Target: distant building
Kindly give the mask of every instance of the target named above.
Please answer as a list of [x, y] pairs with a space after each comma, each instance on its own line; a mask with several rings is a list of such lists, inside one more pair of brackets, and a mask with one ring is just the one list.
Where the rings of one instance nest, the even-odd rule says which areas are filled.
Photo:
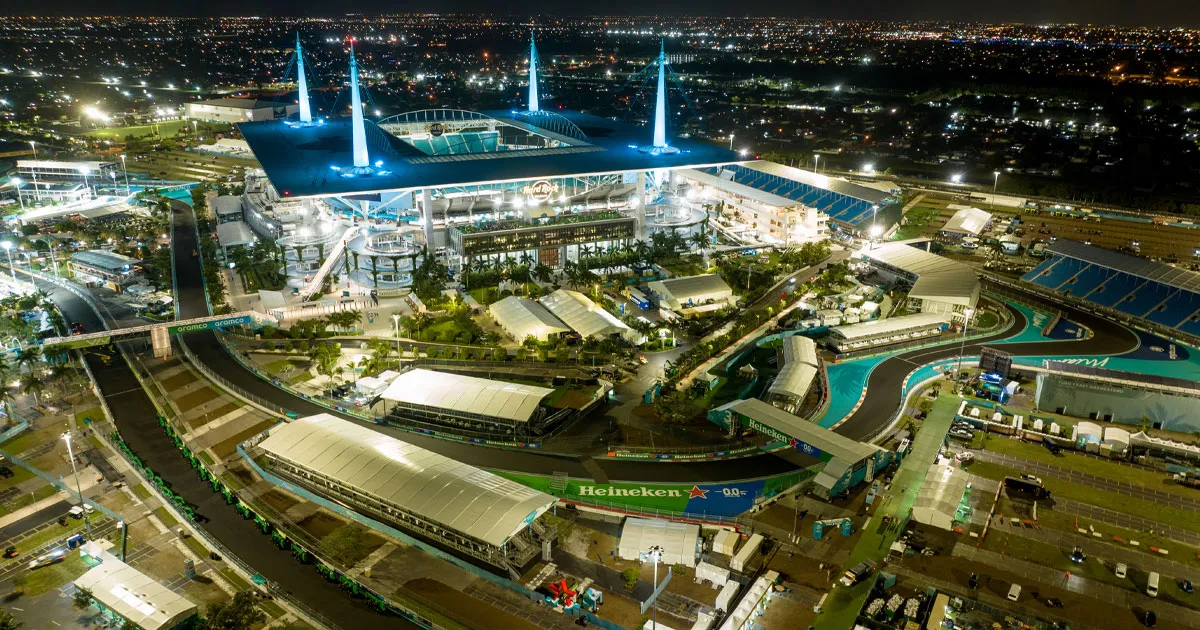
[[733, 221], [732, 232], [749, 237], [754, 241], [780, 245], [790, 245], [823, 240], [828, 237], [828, 217], [815, 206], [807, 205], [801, 201], [783, 196], [731, 180], [721, 175], [693, 169], [679, 170], [679, 174], [696, 192], [696, 197], [706, 203], [721, 203], [724, 215]]
[[636, 236], [636, 220], [613, 211], [575, 213], [559, 216], [533, 217], [491, 222], [451, 225], [447, 231], [451, 250], [464, 262], [464, 268], [477, 260], [503, 260], [507, 258], [517, 259], [523, 255], [530, 257], [534, 264], [544, 264], [553, 268], [561, 268], [567, 261], [578, 260], [585, 252], [619, 248], [629, 245]]
[[17, 160], [17, 176], [26, 182], [33, 183], [36, 178], [38, 183], [47, 182], [86, 182], [90, 185], [95, 185], [100, 182], [109, 183], [114, 179], [121, 177], [120, 171], [121, 167], [120, 162], [90, 161], [68, 162], [69, 161]]
[[221, 98], [187, 103], [186, 119], [214, 122], [235, 123], [283, 119], [298, 112], [298, 105], [241, 98]]
[[101, 250], [91, 250], [72, 253], [70, 260], [70, 268], [81, 280], [101, 284], [117, 292], [121, 292], [125, 286], [135, 283], [140, 277], [140, 260], [112, 252]]

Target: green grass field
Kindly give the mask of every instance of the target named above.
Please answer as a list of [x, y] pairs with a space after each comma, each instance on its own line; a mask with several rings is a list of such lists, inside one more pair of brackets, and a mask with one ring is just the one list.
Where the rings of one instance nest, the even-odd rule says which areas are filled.
[[1170, 480], [1166, 474], [1103, 460], [1099, 458], [1069, 453], [1064, 456], [1055, 456], [1042, 446], [996, 435], [983, 440], [983, 448], [998, 453], [1062, 467], [1082, 473], [1090, 474], [1109, 479], [1118, 479], [1124, 482], [1182, 496], [1193, 497], [1197, 496], [1197, 491], [1180, 485]]
[[25, 595], [30, 597], [43, 594], [56, 589], [79, 577], [88, 571], [92, 566], [83, 560], [77, 551], [72, 551], [62, 562], [30, 571], [26, 574], [26, 581], [23, 591]]
[[920, 207], [914, 207], [907, 212], [904, 216], [905, 224], [899, 227], [896, 232], [892, 240], [901, 240], [919, 237], [928, 225], [942, 211], [936, 208]]
[[165, 136], [174, 136], [180, 129], [190, 126], [190, 121], [182, 120], [162, 122], [154, 125], [145, 125], [122, 127], [113, 127], [97, 129], [86, 132], [84, 135], [89, 137], [124, 141], [129, 135], [137, 138], [156, 135]]

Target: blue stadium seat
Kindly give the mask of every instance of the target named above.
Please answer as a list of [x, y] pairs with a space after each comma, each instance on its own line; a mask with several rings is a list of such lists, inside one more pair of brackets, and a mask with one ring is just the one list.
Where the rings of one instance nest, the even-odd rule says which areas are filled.
[[1143, 317], [1160, 303], [1178, 290], [1155, 282], [1148, 282], [1130, 295], [1130, 299], [1115, 304], [1116, 309], [1134, 316]]
[[1051, 289], [1056, 289], [1088, 264], [1079, 260], [1068, 258], [1058, 257], [1056, 263], [1048, 268], [1039, 275], [1031, 279], [1032, 282]]
[[1146, 319], [1168, 326], [1177, 327], [1200, 308], [1200, 294], [1187, 291], [1180, 290], [1163, 304], [1161, 308], [1156, 308], [1146, 315]]
[[464, 154], [469, 152], [466, 140], [461, 134], [456, 134], [447, 137], [448, 150], [452, 154]]
[[1072, 278], [1059, 287], [1063, 293], [1076, 297], [1083, 298], [1106, 280], [1111, 272], [1101, 268], [1089, 265], [1080, 271]]
[[1194, 320], [1190, 319], [1183, 322], [1176, 327], [1184, 332], [1200, 336], [1200, 319]]
[[499, 132], [487, 132], [489, 133], [480, 134], [483, 144], [484, 150], [490, 152], [499, 150]]
[[468, 134], [463, 134], [468, 151], [472, 153], [482, 153], [486, 151], [483, 143], [483, 139], [477, 133], [466, 133]]
[[1033, 282], [1035, 278], [1039, 276], [1057, 262], [1057, 258], [1053, 257], [1049, 257], [1023, 276], [1022, 280], [1029, 282]]
[[1109, 279], [1096, 289], [1087, 297], [1088, 301], [1104, 306], [1112, 307], [1126, 296], [1146, 282], [1143, 278], [1119, 272], [1111, 272]]
[[855, 200], [851, 207], [847, 212], [843, 221], [856, 225], [870, 219], [872, 215], [872, 204], [861, 200]]
[[434, 150], [430, 143], [429, 139], [411, 139], [410, 141], [413, 146], [424, 153], [428, 155], [434, 154]]
[[430, 142], [434, 155], [446, 155], [450, 154], [448, 139], [444, 136], [437, 137], [431, 137]]

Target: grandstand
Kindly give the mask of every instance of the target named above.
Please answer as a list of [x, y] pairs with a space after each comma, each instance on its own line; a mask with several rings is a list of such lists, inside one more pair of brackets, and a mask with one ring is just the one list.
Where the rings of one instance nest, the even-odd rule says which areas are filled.
[[830, 330], [830, 343], [837, 352], [846, 352], [876, 348], [939, 335], [948, 328], [948, 317], [941, 313], [918, 313], [908, 315], [836, 327]]
[[1078, 417], [1136, 425], [1141, 424], [1144, 418], [1149, 419], [1150, 428], [1167, 430], [1190, 434], [1200, 430], [1200, 385], [1191, 380], [1134, 373], [1049, 360], [1042, 366], [1027, 368], [1036, 371], [1036, 403], [1039, 410]]
[[822, 212], [838, 227], [853, 234], [870, 228], [873, 221], [885, 231], [898, 220], [900, 208], [898, 198], [875, 189], [806, 171], [765, 161], [746, 163], [696, 170], [794, 201]]
[[792, 414], [796, 414], [806, 399], [821, 371], [814, 340], [797, 335], [783, 337], [780, 352], [780, 370], [767, 390], [766, 401]]
[[267, 468], [276, 474], [364, 514], [409, 531], [433, 543], [516, 574], [550, 544], [557, 530], [543, 526], [539, 519], [555, 502], [555, 498], [454, 460], [328, 414], [321, 414], [274, 426], [257, 446], [265, 456]]
[[388, 410], [387, 419], [398, 424], [411, 424], [517, 438], [539, 435], [548, 427], [564, 417], [561, 412], [553, 413], [542, 401], [554, 391], [546, 388], [415, 368], [397, 376], [381, 395], [383, 400], [396, 403]]
[[1200, 336], [1200, 274], [1163, 264], [1065, 239], [1060, 239], [1046, 247], [1048, 258], [1023, 277], [1025, 281], [1068, 297], [1082, 300], [1113, 310], [1122, 315], [1138, 318], [1150, 324], [1195, 336]]

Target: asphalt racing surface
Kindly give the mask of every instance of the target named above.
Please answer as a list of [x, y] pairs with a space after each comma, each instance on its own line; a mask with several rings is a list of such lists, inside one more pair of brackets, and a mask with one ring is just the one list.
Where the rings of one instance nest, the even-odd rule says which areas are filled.
[[[383, 616], [367, 607], [363, 600], [352, 599], [336, 585], [323, 579], [313, 567], [301, 567], [290, 552], [279, 550], [257, 527], [252, 520], [245, 520], [200, 478], [158, 424], [157, 411], [127, 363], [109, 349], [84, 349], [84, 356], [100, 390], [113, 414], [118, 431], [135, 453], [193, 506], [202, 519], [196, 526], [203, 529], [261, 575], [341, 627], [376, 628], [419, 628], [415, 624], [399, 618]], [[92, 309], [78, 296], [51, 283], [38, 281], [39, 288], [46, 290], [68, 320], [82, 323], [87, 330], [99, 331], [106, 329]]]
[[[734, 481], [781, 474], [815, 464], [817, 460], [796, 450], [735, 459], [676, 462], [595, 459], [591, 468], [598, 467], [609, 480], [694, 483]], [[533, 474], [566, 473], [573, 477], [594, 478], [593, 472], [584, 466], [585, 458], [489, 447], [446, 440], [371, 424], [372, 428], [473, 466]], [[835, 430], [856, 440], [871, 436], [891, 419], [900, 402], [900, 385], [909, 372], [930, 361], [958, 356], [959, 344], [949, 344], [937, 348], [916, 350], [893, 357], [878, 364], [869, 377], [867, 398], [855, 413]], [[250, 373], [224, 349], [211, 330], [184, 334], [185, 341], [196, 357], [215, 372], [236, 380], [245, 391], [303, 416], [329, 412], [359, 423], [363, 421], [337, 413], [278, 388]], [[1123, 327], [1081, 311], [1068, 310], [1069, 319], [1093, 329], [1095, 336], [1087, 340], [1052, 341], [1003, 345], [1002, 350], [1015, 354], [1117, 354], [1136, 348], [1137, 338]], [[197, 233], [191, 208], [181, 202], [174, 202], [176, 274], [181, 319], [208, 315], [199, 259], [190, 255], [196, 248]], [[1021, 312], [1010, 308], [1015, 323], [1008, 331], [966, 343], [966, 354], [977, 353], [982, 346], [1020, 333], [1026, 322]], [[1042, 302], [1036, 295], [1028, 294], [1028, 301]]]

